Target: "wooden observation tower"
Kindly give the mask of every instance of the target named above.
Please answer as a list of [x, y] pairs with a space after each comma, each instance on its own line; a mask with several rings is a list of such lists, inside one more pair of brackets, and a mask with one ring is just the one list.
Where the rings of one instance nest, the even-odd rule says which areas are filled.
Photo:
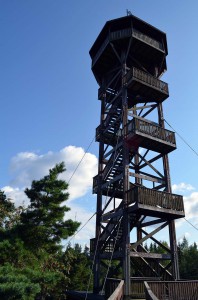
[[[170, 281], [179, 280], [179, 273], [175, 226], [175, 219], [184, 217], [183, 197], [172, 193], [169, 167], [168, 154], [176, 148], [175, 133], [164, 128], [163, 102], [169, 98], [168, 84], [162, 81], [161, 77], [166, 70], [166, 57], [168, 53], [167, 47], [166, 34], [156, 28], [134, 16], [130, 15], [124, 17], [108, 21], [98, 36], [90, 51], [92, 62], [92, 70], [99, 86], [98, 98], [101, 102], [101, 111], [100, 124], [96, 129], [96, 140], [99, 144], [99, 158], [98, 173], [93, 180], [93, 191], [97, 196], [96, 237], [90, 241], [90, 248], [94, 261], [94, 292], [99, 293], [102, 289], [105, 278], [104, 268], [109, 269], [108, 277], [115, 277], [116, 270], [122, 270], [122, 278], [125, 284], [124, 292], [126, 299], [131, 295], [131, 288], [134, 282], [148, 278], [153, 280]], [[163, 253], [150, 253], [145, 245], [151, 241], [163, 249]], [[165, 238], [169, 241], [168, 246], [161, 243]]]

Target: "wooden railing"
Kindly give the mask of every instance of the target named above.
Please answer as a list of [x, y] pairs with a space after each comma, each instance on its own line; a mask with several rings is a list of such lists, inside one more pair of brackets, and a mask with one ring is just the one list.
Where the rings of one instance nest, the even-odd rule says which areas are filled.
[[145, 293], [146, 299], [147, 300], [158, 300], [160, 299], [155, 296], [147, 282], [144, 282]]
[[146, 134], [154, 138], [156, 138], [176, 146], [175, 133], [169, 130], [163, 128], [148, 121], [136, 118], [135, 118], [129, 122], [128, 127], [128, 135], [129, 133], [137, 131], [141, 133]]
[[119, 31], [110, 32], [107, 36], [104, 41], [99, 48], [92, 60], [92, 66], [94, 65], [104, 50], [108, 44], [110, 42], [116, 40], [133, 36], [134, 37], [150, 45], [151, 46], [156, 48], [162, 51], [164, 51], [163, 44], [160, 42], [154, 39], [149, 36], [144, 34], [138, 30], [134, 28], [124, 28], [126, 29], [118, 30]]
[[110, 41], [111, 41], [124, 38], [129, 37], [132, 35], [132, 30], [131, 28], [127, 28], [125, 29], [124, 29], [116, 31], [110, 33]]
[[124, 280], [116, 279], [112, 278], [108, 278], [106, 282], [105, 293], [105, 298], [109, 300], [119, 300], [123, 299], [124, 295]]
[[134, 28], [133, 29], [133, 36], [145, 42], [154, 47], [163, 51], [164, 50], [163, 48], [163, 44], [160, 42], [154, 39], [149, 36], [144, 34], [138, 30]]
[[132, 78], [139, 80], [146, 84], [151, 86], [158, 90], [159, 90], [167, 94], [169, 93], [168, 90], [168, 84], [147, 73], [141, 70], [134, 67], [133, 66], [123, 78], [123, 83], [124, 85], [128, 83]]
[[[144, 285], [144, 280], [140, 278], [131, 278], [130, 282], [131, 284], [131, 296], [134, 298], [142, 298], [140, 299], [144, 298], [145, 294]], [[149, 280], [147, 279], [145, 278], [145, 280]]]
[[146, 299], [149, 300], [155, 300], [159, 299], [159, 300], [163, 299], [178, 300], [197, 300], [198, 298], [198, 281], [169, 281], [167, 282], [145, 282], [145, 287]]
[[111, 88], [103, 89], [105, 88], [101, 87], [98, 90], [98, 100], [103, 100], [105, 97], [106, 95], [107, 99], [105, 99], [109, 102], [111, 100], [118, 94], [118, 91]]
[[129, 191], [129, 195], [130, 203], [136, 203], [155, 207], [159, 207], [173, 210], [177, 211], [184, 212], [184, 208], [183, 197], [180, 195], [173, 194], [143, 187], [136, 186], [130, 190]]

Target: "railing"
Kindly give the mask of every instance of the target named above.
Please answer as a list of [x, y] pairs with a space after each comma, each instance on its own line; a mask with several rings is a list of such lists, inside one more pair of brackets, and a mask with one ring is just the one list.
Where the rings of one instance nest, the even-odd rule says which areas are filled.
[[[116, 179], [111, 181], [102, 182], [102, 191], [104, 192], [103, 195], [106, 195], [107, 192], [108, 196], [110, 196], [112, 192], [115, 193], [116, 196], [114, 197], [118, 198], [122, 198], [123, 186], [123, 184], [122, 183], [118, 185], [116, 183], [116, 188], [115, 185], [115, 181], [120, 179], [123, 176], [119, 175], [120, 178], [113, 178]], [[94, 195], [95, 194], [98, 192], [99, 176], [100, 175], [95, 175], [97, 176], [93, 177], [93, 187], [92, 191]]]
[[143, 187], [136, 186], [130, 190], [129, 191], [129, 195], [130, 203], [136, 203], [155, 207], [159, 207], [167, 209], [169, 209], [177, 211], [184, 212], [184, 208], [183, 197], [180, 195], [173, 194]]
[[153, 124], [148, 121], [136, 118], [135, 118], [129, 122], [128, 127], [128, 134], [129, 134], [136, 131], [146, 134], [154, 138], [156, 138], [164, 141], [173, 145], [176, 145], [175, 134], [174, 132], [167, 130], [159, 126]]
[[[118, 93], [119, 92], [111, 88], [109, 88], [105, 89], [101, 87], [98, 90], [98, 100], [102, 100], [106, 97], [105, 96], [109, 98], [111, 98], [111, 101]], [[109, 101], [109, 99], [106, 100]]]
[[177, 300], [197, 300], [198, 298], [198, 281], [170, 281], [168, 282], [145, 282], [145, 287], [146, 299], [149, 300], [155, 300], [159, 299], [160, 300], [164, 299]]
[[124, 29], [116, 31], [109, 33], [104, 41], [96, 53], [96, 54], [93, 58], [92, 62], [92, 66], [94, 65], [106, 47], [107, 46], [109, 42], [120, 39], [125, 38], [132, 36], [139, 39], [144, 42], [145, 42], [151, 46], [163, 51], [164, 51], [163, 44], [160, 42], [154, 39], [149, 36], [144, 34], [138, 30], [133, 28], [128, 28]]
[[144, 282], [145, 293], [146, 299], [147, 300], [158, 300], [160, 299], [156, 297], [149, 286], [147, 282]]
[[163, 51], [164, 51], [163, 44], [160, 42], [146, 35], [134, 28], [133, 31], [133, 36], [145, 42], [154, 47]]
[[105, 297], [109, 300], [119, 300], [123, 299], [124, 295], [124, 280], [109, 278], [108, 278], [106, 282], [105, 291]]
[[125, 29], [116, 31], [110, 33], [110, 41], [111, 41], [124, 38], [129, 37], [132, 35], [132, 29], [130, 28]]
[[125, 85], [133, 78], [142, 81], [142, 82], [151, 86], [158, 90], [167, 94], [169, 93], [168, 90], [168, 84], [147, 73], [134, 67], [133, 66], [123, 78], [123, 84]]
[[138, 278], [131, 278], [130, 283], [131, 281], [131, 296], [134, 298], [144, 298], [145, 294], [144, 285], [144, 281], [142, 279]]

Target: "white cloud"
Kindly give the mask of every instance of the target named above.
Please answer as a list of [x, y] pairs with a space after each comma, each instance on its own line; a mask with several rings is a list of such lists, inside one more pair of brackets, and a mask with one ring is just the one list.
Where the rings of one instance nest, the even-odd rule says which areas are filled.
[[[198, 221], [198, 192], [194, 192], [189, 195], [190, 196], [184, 197], [183, 196], [184, 202], [185, 214], [185, 218], [183, 218], [176, 220], [176, 227], [179, 228], [182, 226], [187, 224], [187, 221], [185, 220], [186, 218], [188, 220], [196, 227], [197, 227]], [[188, 227], [189, 226], [193, 228], [189, 223]]]
[[[66, 213], [66, 219], [70, 219], [75, 220], [75, 219], [79, 222], [81, 222], [81, 224], [78, 230], [80, 230], [72, 239], [70, 238], [66, 241], [65, 245], [67, 245], [70, 240], [71, 240], [71, 244], [77, 243], [82, 244], [87, 244], [89, 248], [89, 240], [94, 237], [95, 233], [95, 216], [93, 216], [94, 212], [95, 211], [92, 212], [88, 211], [74, 202], [71, 202], [69, 206], [70, 206], [71, 210], [70, 211]], [[91, 219], [87, 224], [87, 222], [91, 217]], [[85, 225], [86, 223], [86, 226], [84, 228], [83, 226]], [[80, 228], [82, 227], [83, 227], [81, 231]]]
[[182, 183], [177, 184], [173, 184], [172, 188], [173, 192], [183, 192], [195, 190], [195, 189], [191, 184], [187, 184], [182, 182]]
[[[70, 184], [69, 185], [70, 201], [83, 196], [91, 189], [92, 185], [92, 178], [96, 175], [97, 171], [97, 160], [96, 156], [90, 153], [85, 153], [82, 147], [68, 146], [55, 153], [51, 151], [47, 153], [41, 155], [31, 152], [23, 152], [19, 153], [11, 159], [10, 171], [13, 178], [8, 186], [2, 188], [10, 198], [12, 198], [17, 205], [21, 205], [24, 201], [27, 205], [27, 199], [23, 191], [25, 187], [29, 187], [33, 179], [38, 180], [44, 176], [48, 174], [50, 168], [54, 167], [55, 164], [64, 161], [67, 169], [61, 176], [61, 178], [67, 181], [71, 178]], [[78, 168], [75, 172], [75, 170], [78, 165]]]
[[15, 188], [14, 188], [10, 186], [6, 186], [1, 189], [4, 191], [8, 198], [10, 198], [15, 204], [15, 206], [27, 205], [29, 202], [25, 194], [23, 189]]
[[192, 192], [190, 196], [186, 197], [184, 197], [184, 201], [185, 213], [187, 219], [194, 218], [196, 218], [196, 224], [198, 221], [198, 192]]
[[[95, 210], [95, 197], [90, 195], [92, 186], [92, 179], [97, 173], [97, 160], [96, 156], [90, 153], [85, 153], [82, 147], [68, 146], [57, 152], [50, 151], [47, 153], [41, 155], [31, 152], [21, 152], [11, 159], [10, 171], [13, 179], [11, 180], [10, 184], [2, 188], [8, 197], [12, 199], [16, 206], [23, 205], [28, 205], [29, 201], [25, 195], [24, 190], [26, 187], [30, 187], [32, 180], [38, 180], [48, 174], [50, 168], [54, 167], [55, 164], [64, 161], [67, 170], [59, 176], [60, 178], [66, 180], [67, 182], [71, 179], [69, 186], [70, 197], [66, 204], [72, 209], [66, 213], [65, 218], [80, 221], [82, 227], [93, 214]], [[94, 237], [95, 231], [95, 217], [93, 217], [83, 229], [76, 235], [72, 241], [72, 245], [74, 243], [89, 244], [89, 239]], [[93, 202], [89, 202], [81, 198], [87, 194], [89, 199]]]

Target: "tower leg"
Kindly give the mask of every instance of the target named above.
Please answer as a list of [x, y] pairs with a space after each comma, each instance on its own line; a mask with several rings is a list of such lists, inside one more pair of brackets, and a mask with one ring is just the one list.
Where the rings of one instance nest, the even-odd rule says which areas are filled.
[[179, 280], [180, 279], [179, 268], [178, 256], [177, 247], [176, 237], [175, 226], [175, 222], [173, 221], [171, 221], [169, 227], [170, 241], [170, 245], [172, 257], [172, 269], [173, 276], [175, 280]]
[[123, 224], [124, 230], [126, 229], [128, 233], [128, 234], [125, 235], [124, 250], [123, 268], [124, 281], [125, 283], [124, 288], [124, 292], [125, 298], [123, 299], [130, 299], [131, 290], [130, 273], [130, 231], [128, 218], [128, 214], [126, 214], [124, 218], [124, 222]]

